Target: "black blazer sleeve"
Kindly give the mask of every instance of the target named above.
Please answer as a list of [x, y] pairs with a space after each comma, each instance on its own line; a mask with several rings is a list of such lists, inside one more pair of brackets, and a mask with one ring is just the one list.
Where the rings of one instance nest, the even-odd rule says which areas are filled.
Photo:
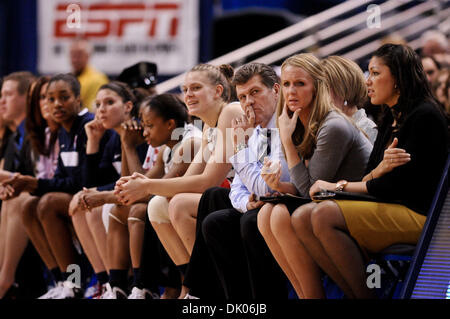
[[432, 200], [446, 161], [448, 152], [447, 148], [448, 138], [448, 132], [444, 117], [431, 105], [425, 105], [418, 108], [410, 114], [396, 136], [399, 139], [398, 148], [402, 148], [411, 154], [411, 161], [404, 165], [398, 167], [381, 177], [368, 181], [366, 185], [370, 195], [391, 200], [399, 200], [410, 208], [421, 214], [425, 215]]

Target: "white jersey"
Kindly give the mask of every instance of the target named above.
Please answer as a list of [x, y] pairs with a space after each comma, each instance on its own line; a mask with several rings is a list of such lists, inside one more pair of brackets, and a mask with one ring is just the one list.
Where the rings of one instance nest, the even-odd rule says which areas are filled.
[[172, 136], [178, 139], [181, 134], [182, 136], [181, 141], [175, 145], [172, 149], [168, 147], [165, 148], [163, 152], [163, 157], [165, 174], [168, 173], [173, 163], [173, 155], [180, 146], [187, 140], [191, 138], [195, 138], [202, 139], [202, 131], [198, 128], [192, 124], [185, 123], [183, 132], [177, 136], [173, 135], [178, 133], [173, 131]]
[[158, 154], [160, 150], [161, 146], [155, 148], [150, 145], [149, 144], [147, 152], [146, 157], [142, 166], [144, 170], [149, 170], [155, 165]]

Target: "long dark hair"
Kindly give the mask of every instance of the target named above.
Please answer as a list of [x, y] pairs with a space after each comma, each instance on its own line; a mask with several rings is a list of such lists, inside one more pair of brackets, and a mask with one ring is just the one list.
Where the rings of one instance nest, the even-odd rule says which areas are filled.
[[48, 126], [46, 121], [43, 117], [41, 112], [40, 105], [41, 91], [42, 87], [50, 81], [50, 77], [46, 76], [42, 76], [37, 79], [30, 87], [27, 99], [26, 118], [25, 125], [27, 133], [27, 137], [30, 142], [32, 150], [36, 153], [45, 156], [49, 156], [57, 138], [57, 130], [51, 132], [49, 145], [46, 147], [46, 136], [45, 131], [47, 126]]
[[400, 94], [396, 109], [402, 114], [403, 119], [416, 107], [422, 102], [428, 102], [434, 105], [438, 108], [438, 104], [433, 94], [422, 65], [421, 59], [417, 53], [411, 48], [405, 45], [391, 44], [385, 44], [374, 52], [373, 56], [381, 58], [389, 69], [394, 79]]
[[117, 81], [112, 81], [108, 83], [103, 85], [99, 88], [97, 92], [98, 92], [104, 89], [108, 89], [114, 92], [121, 98], [123, 103], [132, 102], [133, 106], [132, 111], [131, 109], [130, 116], [133, 118], [137, 118], [139, 115], [138, 105], [137, 105], [135, 96], [129, 86], [125, 83]]

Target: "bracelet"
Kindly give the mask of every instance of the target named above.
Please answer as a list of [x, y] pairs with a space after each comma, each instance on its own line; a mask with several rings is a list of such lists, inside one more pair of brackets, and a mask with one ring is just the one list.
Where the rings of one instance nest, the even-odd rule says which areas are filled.
[[235, 154], [236, 154], [242, 150], [246, 148], [247, 148], [247, 144], [243, 142], [240, 143], [235, 146]]

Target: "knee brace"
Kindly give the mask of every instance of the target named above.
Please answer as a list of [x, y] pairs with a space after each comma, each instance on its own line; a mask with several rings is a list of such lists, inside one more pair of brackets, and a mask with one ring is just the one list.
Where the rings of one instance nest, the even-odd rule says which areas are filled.
[[155, 222], [159, 224], [166, 223], [170, 223], [170, 221], [168, 211], [169, 203], [166, 197], [160, 196], [155, 196], [149, 201], [147, 209], [148, 217], [151, 222]]
[[102, 218], [103, 224], [105, 228], [106, 233], [108, 232], [109, 224], [109, 215], [111, 210], [114, 206], [114, 204], [113, 204], [107, 203], [109, 204], [104, 204], [102, 207]]

